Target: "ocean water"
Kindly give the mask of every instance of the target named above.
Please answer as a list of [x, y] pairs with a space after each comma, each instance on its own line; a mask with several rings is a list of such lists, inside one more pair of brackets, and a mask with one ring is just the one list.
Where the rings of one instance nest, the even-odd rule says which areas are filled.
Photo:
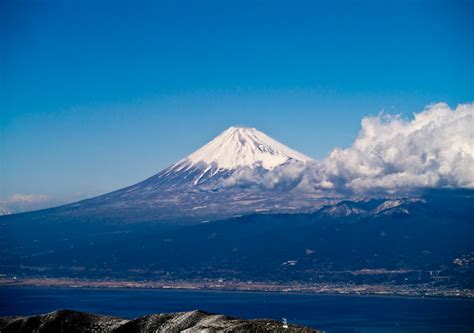
[[280, 320], [285, 316], [289, 322], [319, 328], [331, 333], [362, 332], [366, 333], [379, 332], [399, 333], [404, 332], [474, 332], [474, 300], [458, 299], [385, 297], [298, 294], [286, 293], [240, 292], [131, 289], [95, 289], [3, 287], [0, 291], [0, 316], [39, 314], [59, 309], [68, 309], [131, 318], [153, 313], [186, 311], [196, 309], [245, 318], [269, 318]]

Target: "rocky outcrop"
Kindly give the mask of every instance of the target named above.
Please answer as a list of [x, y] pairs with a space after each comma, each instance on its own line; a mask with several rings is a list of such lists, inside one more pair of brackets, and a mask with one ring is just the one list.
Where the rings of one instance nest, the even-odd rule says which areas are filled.
[[8, 317], [0, 318], [0, 333], [21, 333], [66, 332], [70, 333], [97, 332], [131, 333], [140, 332], [169, 333], [181, 332], [185, 333], [202, 332], [210, 333], [219, 332], [288, 332], [314, 333], [319, 331], [301, 326], [289, 325], [286, 329], [281, 322], [263, 319], [257, 320], [246, 320], [229, 317], [222, 315], [210, 314], [199, 310], [188, 312], [149, 315], [131, 320], [102, 315], [91, 314], [67, 310], [61, 310], [46, 314], [23, 317]]

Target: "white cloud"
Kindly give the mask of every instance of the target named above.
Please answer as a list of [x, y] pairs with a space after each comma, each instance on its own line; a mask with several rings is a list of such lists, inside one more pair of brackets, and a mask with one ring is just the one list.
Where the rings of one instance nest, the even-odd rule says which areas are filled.
[[237, 185], [241, 186], [252, 185], [256, 185], [268, 188], [274, 188], [278, 186], [296, 186], [295, 181], [297, 183], [301, 181], [305, 170], [308, 168], [306, 163], [298, 161], [293, 162], [274, 168], [270, 173], [266, 170], [243, 168], [239, 169], [228, 178], [223, 180], [220, 185], [225, 186], [230, 186]]
[[392, 192], [417, 188], [474, 188], [474, 104], [463, 104], [452, 110], [445, 102], [426, 106], [422, 112], [414, 114], [413, 119], [405, 119], [400, 116], [383, 114], [373, 117], [362, 118], [360, 132], [351, 147], [345, 149], [335, 148], [325, 160], [306, 163], [292, 163], [275, 169], [271, 172], [261, 173], [250, 170], [244, 170], [233, 175], [222, 184], [225, 186], [237, 184], [256, 184], [270, 189], [285, 184], [304, 191], [348, 191], [352, 192], [385, 191]]
[[474, 188], [474, 104], [459, 105], [455, 110], [450, 109], [444, 102], [425, 107], [425, 111], [415, 114], [413, 119], [407, 120], [397, 116], [383, 114], [376, 117], [367, 117], [362, 120], [360, 133], [352, 146], [346, 149], [336, 149], [323, 161], [324, 173], [324, 180], [353, 191], [359, 191], [383, 189], [388, 190], [398, 190], [403, 188], [434, 187]]

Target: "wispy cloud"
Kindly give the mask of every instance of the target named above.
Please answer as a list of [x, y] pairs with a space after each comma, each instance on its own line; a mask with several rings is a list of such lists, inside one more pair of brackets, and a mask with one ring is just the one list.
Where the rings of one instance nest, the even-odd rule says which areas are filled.
[[17, 193], [3, 200], [0, 200], [0, 215], [35, 210], [50, 207], [56, 204], [53, 199], [48, 196], [43, 194], [23, 194]]
[[33, 204], [46, 202], [50, 200], [50, 197], [46, 195], [42, 194], [15, 194], [5, 200], [6, 203], [15, 204]]

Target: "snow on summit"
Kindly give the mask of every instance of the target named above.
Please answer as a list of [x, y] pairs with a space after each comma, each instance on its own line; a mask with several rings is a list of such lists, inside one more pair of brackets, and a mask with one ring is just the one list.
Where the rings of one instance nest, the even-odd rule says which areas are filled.
[[270, 170], [291, 160], [306, 162], [312, 159], [298, 152], [293, 150], [254, 128], [234, 127], [230, 127], [208, 143], [184, 159], [194, 165], [202, 162], [216, 167], [221, 170], [233, 170], [244, 166], [253, 168], [257, 165], [265, 169]]

